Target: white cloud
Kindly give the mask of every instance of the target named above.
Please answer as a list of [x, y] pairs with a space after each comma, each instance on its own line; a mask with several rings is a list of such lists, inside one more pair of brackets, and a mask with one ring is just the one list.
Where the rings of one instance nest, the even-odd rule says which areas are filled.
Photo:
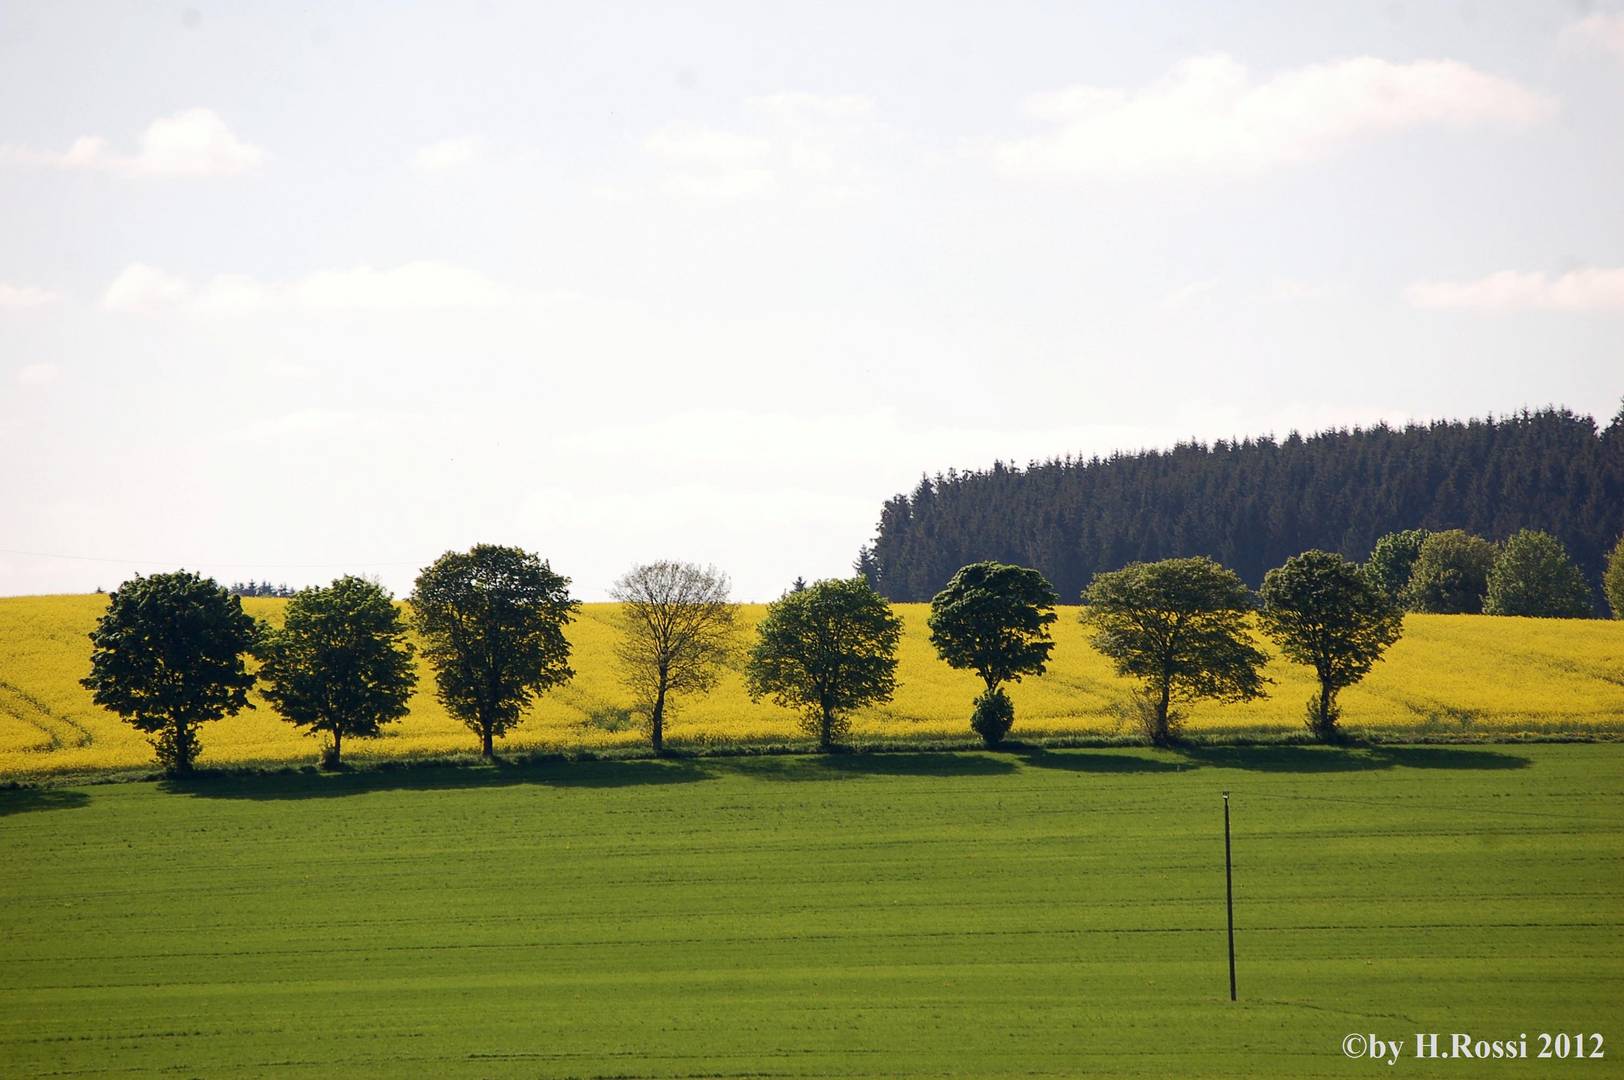
[[1363, 57], [1287, 70], [1260, 81], [1232, 57], [1213, 55], [1184, 60], [1161, 80], [1141, 90], [1078, 86], [1033, 96], [1025, 103], [1029, 115], [1052, 126], [1040, 135], [1000, 141], [993, 146], [994, 163], [1005, 174], [1025, 176], [1139, 176], [1190, 171], [1245, 175], [1320, 158], [1353, 141], [1422, 127], [1527, 126], [1553, 113], [1556, 104], [1551, 97], [1451, 60], [1398, 63]]
[[703, 128], [672, 128], [655, 132], [645, 140], [645, 148], [658, 156], [686, 164], [727, 168], [753, 165], [763, 161], [772, 153], [772, 144], [767, 140], [722, 130]]
[[115, 152], [106, 139], [94, 135], [77, 138], [65, 152], [43, 151], [14, 145], [0, 146], [0, 159], [26, 164], [99, 171], [128, 176], [172, 177], [234, 176], [254, 170], [266, 160], [265, 151], [238, 138], [214, 111], [197, 107], [154, 120], [143, 133], [138, 152], [130, 156]]
[[1586, 268], [1551, 277], [1544, 274], [1503, 271], [1470, 281], [1430, 281], [1413, 283], [1406, 291], [1406, 298], [1413, 307], [1435, 309], [1519, 310], [1523, 309], [1577, 311], [1624, 310], [1624, 268]]
[[653, 133], [644, 142], [644, 149], [666, 165], [666, 186], [678, 194], [719, 201], [750, 199], [772, 194], [789, 194], [808, 204], [834, 204], [867, 194], [873, 187], [865, 162], [870, 148], [862, 145], [880, 132], [872, 119], [873, 101], [860, 95], [817, 95], [799, 92], [787, 92], [748, 99], [745, 106], [757, 119], [754, 132], [707, 128], [669, 127]]
[[60, 299], [58, 294], [47, 290], [26, 286], [17, 286], [0, 281], [0, 310], [9, 309], [29, 309], [48, 305]]
[[16, 373], [16, 382], [22, 386], [41, 386], [54, 382], [59, 377], [60, 371], [55, 365], [39, 363], [22, 366]]
[[421, 147], [413, 157], [413, 168], [422, 172], [445, 172], [464, 167], [474, 162], [480, 150], [478, 139], [464, 137], [443, 140]]
[[142, 263], [132, 263], [112, 283], [104, 296], [103, 304], [106, 309], [118, 312], [143, 314], [155, 312], [178, 305], [186, 299], [190, 290], [182, 279]]
[[651, 134], [644, 142], [645, 150], [668, 163], [667, 186], [677, 193], [706, 199], [733, 200], [759, 196], [771, 190], [776, 184], [776, 175], [765, 165], [773, 152], [773, 145], [767, 140], [724, 130], [669, 127]]
[[505, 285], [469, 268], [432, 261], [415, 261], [388, 268], [367, 266], [319, 270], [287, 283], [267, 283], [241, 274], [218, 275], [199, 285], [145, 264], [132, 264], [117, 277], [106, 292], [103, 305], [109, 310], [139, 315], [178, 310], [217, 317], [269, 312], [303, 312], [453, 310], [508, 308], [558, 298], [556, 294], [533, 294]]
[[1604, 13], [1597, 12], [1581, 19], [1567, 27], [1563, 34], [1566, 40], [1582, 47], [1603, 50], [1624, 60], [1624, 12]]

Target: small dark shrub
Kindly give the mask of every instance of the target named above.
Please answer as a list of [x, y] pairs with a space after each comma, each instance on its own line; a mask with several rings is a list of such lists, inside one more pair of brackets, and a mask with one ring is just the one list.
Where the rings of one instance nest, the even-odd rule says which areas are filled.
[[998, 746], [1012, 727], [1014, 716], [1013, 704], [1001, 688], [984, 692], [975, 699], [971, 722], [972, 729], [978, 733], [987, 747]]

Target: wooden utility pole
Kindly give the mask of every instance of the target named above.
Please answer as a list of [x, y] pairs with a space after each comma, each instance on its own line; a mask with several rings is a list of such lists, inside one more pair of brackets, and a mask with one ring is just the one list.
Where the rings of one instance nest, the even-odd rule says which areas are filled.
[[1229, 791], [1223, 791], [1226, 876], [1226, 897], [1228, 924], [1228, 950], [1230, 995], [1231, 1001], [1236, 1001], [1236, 984], [1234, 932], [1233, 897], [1229, 804]]

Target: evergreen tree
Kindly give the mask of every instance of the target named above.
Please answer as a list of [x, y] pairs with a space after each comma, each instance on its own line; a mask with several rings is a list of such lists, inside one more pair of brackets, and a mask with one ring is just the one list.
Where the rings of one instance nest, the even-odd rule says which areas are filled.
[[1297, 552], [1314, 547], [1364, 561], [1384, 534], [1411, 529], [1460, 529], [1498, 540], [1526, 527], [1547, 530], [1565, 546], [1590, 583], [1599, 582], [1606, 554], [1624, 530], [1624, 411], [1601, 433], [1592, 419], [1559, 408], [1479, 420], [1333, 430], [1279, 441], [1265, 437], [1090, 458], [1064, 457], [1016, 468], [1006, 464], [921, 479], [912, 492], [885, 501], [862, 573], [881, 593], [896, 601], [927, 601], [964, 565], [988, 559], [1036, 568], [1064, 595], [1076, 595], [1096, 574], [1136, 562], [1202, 553], [1231, 567], [1252, 585]]

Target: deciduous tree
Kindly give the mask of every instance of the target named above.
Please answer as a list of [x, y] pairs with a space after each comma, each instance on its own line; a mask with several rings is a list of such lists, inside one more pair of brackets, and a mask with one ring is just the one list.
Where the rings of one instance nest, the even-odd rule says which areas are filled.
[[1429, 533], [1423, 529], [1411, 529], [1386, 534], [1377, 540], [1365, 565], [1374, 582], [1392, 602], [1402, 605], [1404, 591], [1409, 582], [1414, 564]]
[[770, 694], [778, 704], [801, 712], [806, 728], [818, 737], [820, 749], [828, 750], [849, 732], [849, 711], [889, 700], [895, 689], [896, 652], [903, 625], [887, 604], [860, 576], [852, 579], [819, 581], [798, 592], [789, 592], [768, 607], [746, 665], [747, 687], [754, 700]]
[[563, 632], [580, 603], [568, 595], [569, 579], [557, 574], [539, 556], [516, 547], [480, 544], [465, 552], [447, 552], [420, 573], [410, 600], [413, 622], [423, 640], [423, 653], [436, 670], [438, 698], [449, 712], [480, 736], [483, 756], [493, 757], [493, 740], [514, 727], [535, 697], [570, 680], [575, 675], [569, 664], [570, 646]]
[[664, 726], [675, 695], [710, 691], [736, 647], [736, 606], [729, 601], [729, 577], [714, 568], [684, 562], [660, 561], [634, 567], [618, 580], [609, 592], [620, 604], [621, 637], [617, 652], [626, 683], [649, 710], [651, 746], [657, 755], [664, 749]]
[[1624, 619], [1624, 536], [1621, 536], [1608, 555], [1603, 578], [1603, 589], [1614, 619]]
[[1313, 549], [1288, 559], [1283, 566], [1267, 572], [1260, 591], [1260, 624], [1289, 660], [1313, 667], [1319, 684], [1318, 697], [1309, 701], [1308, 725], [1323, 740], [1335, 736], [1338, 714], [1337, 693], [1361, 680], [1402, 632], [1402, 611], [1367, 572], [1339, 555]]
[[933, 599], [927, 622], [931, 641], [940, 656], [950, 667], [975, 671], [985, 683], [985, 693], [977, 699], [970, 724], [990, 747], [999, 743], [1013, 724], [1013, 708], [1002, 688], [1005, 683], [1019, 681], [1025, 675], [1042, 675], [1054, 645], [1048, 628], [1056, 619], [1054, 608], [1058, 598], [1049, 582], [1036, 570], [984, 560], [961, 568]]
[[1138, 678], [1144, 683], [1147, 735], [1157, 744], [1169, 743], [1177, 732], [1173, 703], [1208, 698], [1229, 703], [1264, 696], [1266, 655], [1251, 642], [1246, 625], [1252, 597], [1238, 575], [1204, 556], [1130, 564], [1120, 570], [1097, 574], [1083, 594], [1082, 620], [1093, 629], [1093, 646], [1114, 661], [1117, 674]]
[[1404, 600], [1409, 609], [1417, 612], [1455, 614], [1481, 612], [1489, 573], [1496, 555], [1495, 546], [1487, 540], [1458, 529], [1429, 534], [1422, 544], [1404, 593]]
[[323, 750], [324, 765], [339, 767], [344, 737], [376, 737], [383, 725], [405, 716], [416, 681], [412, 646], [405, 640], [407, 628], [390, 595], [378, 583], [345, 575], [326, 587], [308, 587], [294, 594], [286, 606], [282, 628], [265, 632], [255, 652], [261, 660], [260, 678], [265, 682], [264, 696], [290, 723], [331, 740]]
[[1581, 571], [1558, 540], [1543, 531], [1521, 530], [1504, 540], [1488, 573], [1483, 610], [1485, 614], [1561, 618], [1585, 618], [1593, 613], [1594, 596]]
[[247, 671], [244, 658], [256, 642], [257, 630], [254, 620], [243, 612], [240, 601], [212, 580], [184, 571], [131, 578], [109, 595], [107, 608], [90, 636], [93, 648], [90, 673], [82, 682], [97, 704], [118, 714], [134, 727], [150, 736], [159, 762], [172, 776], [190, 773], [200, 749], [199, 726], [252, 707], [246, 696], [256, 679]]

